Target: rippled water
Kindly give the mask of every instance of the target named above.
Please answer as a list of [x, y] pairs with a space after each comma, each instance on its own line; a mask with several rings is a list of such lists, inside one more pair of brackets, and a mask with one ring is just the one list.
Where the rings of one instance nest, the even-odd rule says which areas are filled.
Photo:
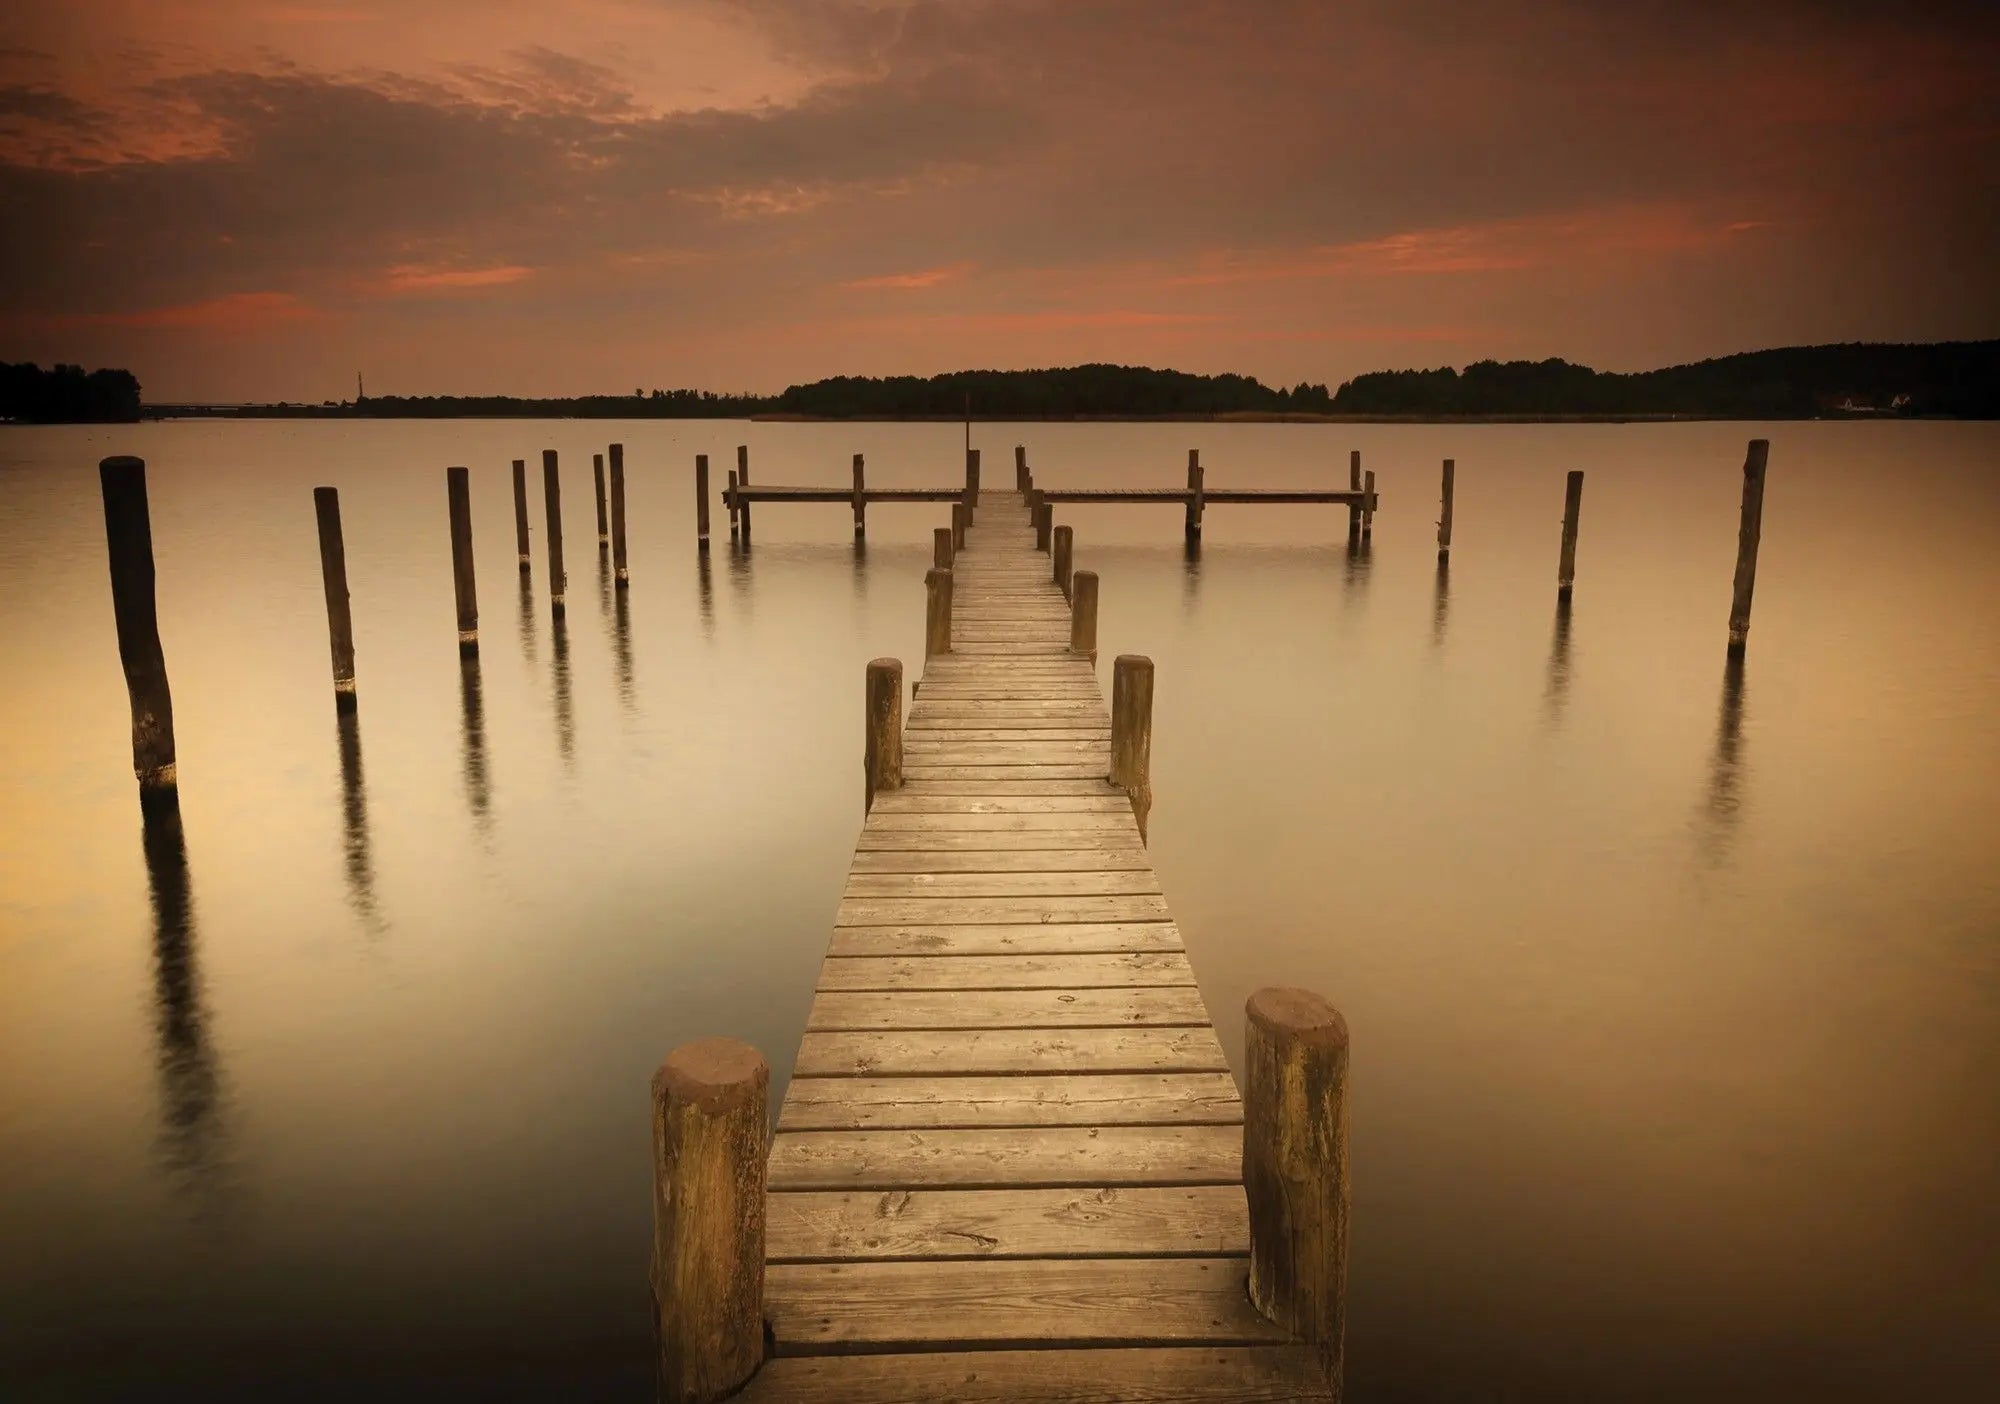
[[[863, 555], [842, 506], [758, 507], [753, 552], [694, 554], [691, 455], [725, 469], [747, 441], [758, 481], [844, 483], [855, 450], [881, 485], [953, 482], [958, 426], [566, 423], [228, 423], [0, 432], [0, 1395], [35, 1400], [235, 1386], [647, 1398], [647, 1076], [668, 1047], [711, 1032], [747, 1037], [788, 1070], [860, 818], [862, 663], [879, 654], [919, 661], [932, 506], [873, 508]], [[1102, 653], [1147, 652], [1158, 662], [1152, 851], [1228, 1047], [1258, 984], [1303, 983], [1334, 998], [1354, 1029], [1351, 1399], [1969, 1399], [1990, 1377], [2000, 1181], [2000, 843], [2000, 426], [1888, 423], [1632, 426], [974, 425], [992, 484], [1024, 441], [1042, 484], [1175, 485], [1199, 445], [1211, 485], [1343, 484], [1350, 446], [1379, 474], [1383, 506], [1369, 550], [1350, 555], [1340, 508], [1213, 506], [1194, 560], [1173, 507], [1071, 507], [1079, 566], [1102, 574]], [[93, 466], [114, 451], [149, 460], [162, 632], [178, 720], [183, 830], [141, 831]], [[535, 490], [536, 567], [525, 591], [515, 565], [508, 460], [563, 451], [570, 617], [551, 628]], [[331, 702], [311, 487], [340, 488], [359, 658], [360, 714], [343, 727]], [[1761, 576], [1747, 666], [1724, 666], [1742, 445], [1772, 438]], [[456, 655], [443, 467], [471, 467], [484, 651], [471, 671]], [[595, 548], [589, 453], [627, 444], [633, 588], [616, 604]], [[1564, 471], [1587, 470], [1574, 608], [1556, 612], [1554, 581]], [[1457, 459], [1456, 543], [1448, 576], [1431, 547], [1440, 458]]]

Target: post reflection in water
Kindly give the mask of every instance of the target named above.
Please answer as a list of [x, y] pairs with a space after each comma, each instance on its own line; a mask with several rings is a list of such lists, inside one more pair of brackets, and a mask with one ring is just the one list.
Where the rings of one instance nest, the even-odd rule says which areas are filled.
[[1346, 544], [1342, 583], [1342, 601], [1345, 608], [1357, 607], [1364, 600], [1372, 565], [1372, 542], [1365, 539], [1358, 540], [1350, 538]]
[[709, 552], [699, 552], [697, 558], [698, 610], [704, 639], [712, 640], [714, 636], [714, 591]]
[[736, 595], [742, 608], [747, 612], [750, 599], [750, 562], [751, 548], [749, 542], [732, 542], [729, 563], [729, 577], [732, 593]]
[[482, 836], [489, 832], [491, 796], [485, 741], [481, 678], [478, 659], [474, 657], [461, 658], [461, 681], [463, 768], [468, 801], [475, 824]]
[[1737, 656], [1726, 659], [1715, 742], [1701, 824], [1700, 847], [1704, 858], [1712, 864], [1724, 863], [1732, 857], [1742, 804], [1741, 790], [1744, 773], [1741, 732], [1746, 691], [1744, 658]]
[[1572, 675], [1570, 652], [1571, 626], [1571, 601], [1559, 599], [1556, 608], [1544, 695], [1545, 721], [1552, 727], [1560, 727]]
[[344, 864], [350, 904], [369, 931], [378, 932], [384, 928], [373, 889], [372, 862], [357, 711], [339, 712], [338, 718], [344, 828]]
[[176, 806], [157, 806], [144, 811], [143, 846], [154, 916], [154, 1012], [161, 1123], [160, 1152], [163, 1167], [182, 1189], [208, 1191], [217, 1189], [216, 1173], [224, 1161], [224, 1091], [211, 1048], [196, 951], [196, 930], [182, 821]]
[[553, 621], [553, 695], [556, 732], [560, 754], [566, 766], [574, 763], [574, 724], [567, 629], [563, 619], [559, 617]]
[[1182, 596], [1183, 618], [1192, 618], [1200, 581], [1201, 559], [1201, 544], [1199, 538], [1184, 538], [1183, 557], [1183, 585]]
[[621, 703], [629, 713], [636, 707], [628, 589], [615, 593], [613, 621], [613, 646], [617, 690]]
[[608, 622], [611, 614], [612, 596], [612, 570], [609, 557], [601, 542], [598, 560], [598, 585], [601, 613]]
[[851, 577], [853, 597], [857, 605], [864, 603], [867, 596], [867, 587], [868, 575], [866, 570], [867, 554], [867, 544], [864, 537], [856, 537], [852, 544], [852, 570]]
[[524, 654], [529, 662], [534, 663], [536, 656], [536, 633], [531, 581], [530, 575], [524, 571], [519, 576], [519, 632]]
[[1449, 605], [1449, 568], [1448, 559], [1440, 558], [1435, 573], [1432, 642], [1434, 647], [1441, 647], [1446, 633]]

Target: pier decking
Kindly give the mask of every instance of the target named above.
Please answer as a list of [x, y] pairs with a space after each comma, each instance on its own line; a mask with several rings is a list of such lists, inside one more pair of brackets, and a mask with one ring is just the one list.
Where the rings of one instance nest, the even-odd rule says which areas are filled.
[[1244, 1108], [1135, 822], [1130, 796], [1108, 783], [1110, 721], [1091, 661], [1070, 652], [1070, 612], [1019, 493], [984, 493], [956, 559], [950, 652], [929, 660], [904, 733], [903, 786], [877, 794], [864, 825], [769, 1158], [764, 1304], [772, 1355], [741, 1396], [754, 1401], [1165, 1399], [1278, 1400], [1334, 1398], [1308, 1352], [1254, 1308], [1246, 1291], [1249, 1235], [1242, 1166]]

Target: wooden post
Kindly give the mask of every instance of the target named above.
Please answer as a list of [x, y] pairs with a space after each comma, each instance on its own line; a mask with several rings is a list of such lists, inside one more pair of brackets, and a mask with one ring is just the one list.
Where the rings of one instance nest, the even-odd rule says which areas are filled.
[[1198, 542], [1201, 536], [1204, 505], [1204, 472], [1197, 449], [1190, 449], [1188, 453], [1187, 485], [1190, 496], [1185, 509], [1184, 537], [1187, 542]]
[[864, 455], [855, 453], [852, 460], [853, 489], [852, 506], [854, 522], [854, 535], [857, 540], [864, 539], [866, 534], [865, 519], [866, 500], [865, 496]]
[[[738, 467], [737, 472], [737, 484], [739, 488], [747, 488], [750, 483], [748, 452], [747, 445], [738, 445], [737, 450]], [[739, 497], [738, 508], [742, 539], [745, 544], [749, 543], [751, 532], [750, 504]]]
[[543, 451], [545, 499], [545, 530], [547, 538], [549, 587], [553, 617], [559, 619], [565, 616], [566, 573], [564, 568], [559, 476], [557, 451], [549, 449]]
[[696, 509], [698, 540], [698, 552], [706, 553], [709, 545], [709, 513], [708, 488], [709, 480], [707, 454], [697, 454], [695, 461], [695, 488], [697, 501]]
[[610, 526], [615, 585], [621, 591], [629, 586], [626, 522], [624, 464], [622, 443], [613, 443], [608, 447], [610, 471]]
[[1015, 460], [1017, 490], [1025, 495], [1031, 487], [1024, 445], [1016, 445], [1014, 450]]
[[739, 480], [736, 470], [730, 470], [727, 475], [727, 486], [725, 494], [725, 504], [728, 513], [731, 541], [737, 541], [739, 534], [738, 511], [738, 492]]
[[[865, 807], [870, 809], [878, 792], [902, 786], [902, 663], [895, 658], [877, 658], [866, 666], [866, 688]], [[947, 573], [946, 591], [950, 587]]]
[[462, 656], [475, 656], [478, 652], [476, 588], [469, 502], [469, 475], [466, 467], [452, 467], [447, 469], [451, 539], [458, 626], [459, 650]]
[[349, 593], [345, 570], [343, 536], [336, 488], [315, 487], [314, 499], [328, 619], [332, 670], [337, 712], [353, 712], [357, 705], [355, 662]]
[[1073, 527], [1066, 525], [1053, 528], [1053, 578], [1067, 600], [1071, 595], [1072, 581]]
[[525, 466], [524, 460], [512, 460], [515, 518], [520, 573], [527, 574], [531, 573], [530, 544]]
[[1072, 580], [1072, 608], [1070, 652], [1086, 656], [1095, 664], [1097, 654], [1098, 575], [1092, 571], [1079, 571], [1074, 573]]
[[946, 567], [934, 567], [927, 571], [926, 658], [949, 653], [951, 649], [951, 634], [954, 581], [952, 569]]
[[1146, 839], [1151, 801], [1150, 782], [1150, 755], [1154, 667], [1150, 658], [1137, 655], [1119, 655], [1114, 664], [1109, 782], [1128, 791], [1142, 840]]
[[[1360, 450], [1351, 450], [1350, 455], [1350, 471], [1349, 492], [1361, 493], [1363, 487]], [[1360, 504], [1356, 502], [1349, 505], [1348, 539], [1350, 544], [1358, 544], [1360, 537]]]
[[596, 517], [600, 550], [601, 554], [609, 549], [609, 537], [605, 467], [605, 458], [603, 454], [594, 454], [593, 459]]
[[1442, 474], [1441, 509], [1438, 525], [1437, 543], [1439, 561], [1448, 559], [1451, 543], [1455, 465], [1453, 459], [1443, 459]]
[[764, 1349], [763, 1301], [769, 1068], [757, 1050], [735, 1039], [709, 1038], [674, 1049], [652, 1081], [654, 1190], [652, 1285], [656, 1321], [658, 1398], [670, 1404], [710, 1404], [736, 1391], [762, 1364]]
[[1349, 1219], [1347, 1079], [1350, 1041], [1342, 1015], [1317, 994], [1290, 988], [1261, 988], [1246, 1005], [1243, 1169], [1250, 1228], [1249, 1296], [1262, 1315], [1312, 1348], [1337, 1400], [1341, 1395]]
[[1728, 655], [1741, 657], [1746, 650], [1761, 532], [1761, 516], [1769, 445], [1768, 440], [1756, 439], [1749, 442], [1743, 470], [1743, 487], [1740, 512], [1739, 541], [1729, 625]]
[[1036, 534], [1036, 550], [1043, 552], [1052, 551], [1053, 511], [1053, 504], [1043, 498], [1038, 501], [1033, 517]]
[[953, 530], [948, 527], [934, 528], [934, 566], [940, 569], [950, 569], [954, 560]]
[[116, 633], [131, 706], [133, 763], [143, 812], [162, 812], [177, 809], [177, 763], [170, 692], [157, 625], [155, 576], [144, 460], [116, 455], [100, 461], [100, 476]]
[[1581, 470], [1571, 470], [1567, 475], [1558, 576], [1558, 600], [1568, 600], [1571, 596], [1575, 570], [1575, 556], [1581, 493], [1584, 475]]
[[1375, 508], [1375, 475], [1373, 470], [1368, 470], [1364, 476], [1364, 501], [1362, 509], [1362, 539], [1367, 540], [1372, 538], [1372, 520]]
[[970, 527], [976, 524], [976, 510], [980, 488], [980, 450], [969, 448], [966, 451], [966, 472], [965, 495], [967, 526]]
[[964, 547], [968, 513], [963, 500], [952, 503], [952, 526], [954, 553]]

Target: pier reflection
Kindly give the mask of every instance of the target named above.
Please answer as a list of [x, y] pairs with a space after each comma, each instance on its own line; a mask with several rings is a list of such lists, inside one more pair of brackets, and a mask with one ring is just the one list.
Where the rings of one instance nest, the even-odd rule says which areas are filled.
[[342, 781], [342, 805], [344, 828], [343, 856], [349, 904], [371, 933], [384, 929], [373, 887], [372, 860], [358, 715], [351, 711], [338, 714], [338, 743]]
[[1544, 713], [1547, 724], [1553, 728], [1561, 726], [1572, 676], [1571, 651], [1571, 601], [1561, 598], [1556, 605], [1544, 694]]
[[1721, 864], [1732, 858], [1741, 815], [1743, 782], [1745, 769], [1742, 747], [1742, 728], [1746, 690], [1745, 663], [1741, 656], [1727, 658], [1721, 688], [1717, 728], [1701, 822], [1700, 847], [1704, 858], [1712, 864]]
[[523, 571], [519, 577], [519, 633], [524, 655], [531, 664], [536, 660], [536, 632], [530, 573]]
[[713, 641], [715, 629], [714, 608], [714, 591], [709, 552], [703, 551], [697, 554], [698, 613], [704, 638]]
[[621, 703], [629, 713], [636, 707], [630, 615], [629, 590], [617, 590], [614, 599], [613, 628], [613, 650], [617, 691]]
[[1350, 537], [1345, 550], [1342, 577], [1342, 602], [1344, 608], [1351, 609], [1360, 606], [1365, 600], [1372, 564], [1372, 542], [1366, 538]]
[[177, 807], [157, 806], [144, 810], [143, 847], [154, 917], [153, 964], [155, 1048], [161, 1127], [159, 1149], [163, 1167], [182, 1189], [210, 1192], [217, 1188], [216, 1173], [224, 1160], [224, 1089], [213, 1052], [196, 951], [197, 936], [182, 821]]
[[1432, 629], [1432, 642], [1434, 647], [1441, 647], [1446, 633], [1449, 607], [1449, 559], [1441, 557], [1438, 562], [1435, 575]]
[[1184, 538], [1183, 552], [1182, 595], [1182, 609], [1184, 619], [1192, 619], [1200, 584], [1202, 550], [1199, 538]]
[[463, 772], [468, 802], [475, 825], [483, 836], [490, 831], [491, 801], [488, 761], [486, 751], [481, 676], [477, 657], [461, 657], [461, 685]]
[[553, 659], [552, 674], [555, 727], [559, 751], [566, 766], [574, 766], [574, 721], [571, 688], [571, 673], [566, 622], [559, 616], [552, 625]]

